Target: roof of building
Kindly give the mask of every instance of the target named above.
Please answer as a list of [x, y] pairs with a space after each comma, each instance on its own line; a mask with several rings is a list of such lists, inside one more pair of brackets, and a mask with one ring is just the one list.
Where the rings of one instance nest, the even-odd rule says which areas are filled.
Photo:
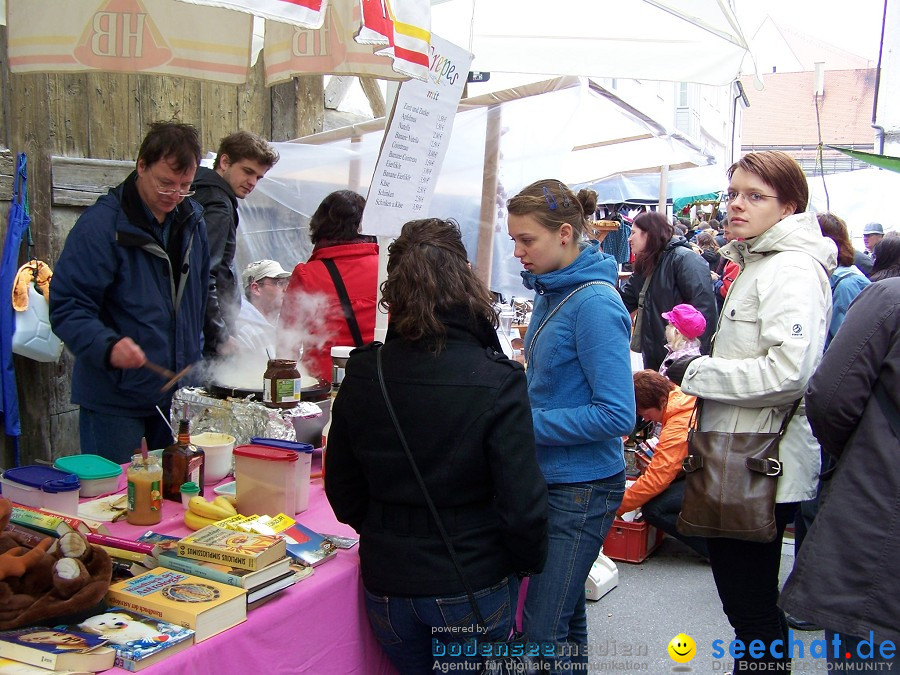
[[[743, 111], [742, 146], [815, 146], [818, 142], [816, 104], [814, 93], [814, 72], [771, 73], [764, 76], [764, 90], [756, 90], [753, 76], [742, 77], [742, 82], [751, 107]], [[824, 95], [819, 98], [819, 116], [822, 142], [827, 144], [872, 146], [874, 135], [871, 125], [876, 69], [858, 69], [854, 70], [828, 71], [824, 74]]]

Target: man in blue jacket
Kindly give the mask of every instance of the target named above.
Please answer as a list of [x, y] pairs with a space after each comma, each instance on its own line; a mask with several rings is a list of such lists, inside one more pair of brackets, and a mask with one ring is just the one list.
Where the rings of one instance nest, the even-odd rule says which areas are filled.
[[197, 130], [191, 125], [168, 122], [153, 123], [140, 148], [135, 171], [83, 213], [68, 236], [50, 287], [50, 313], [52, 328], [75, 356], [72, 384], [72, 402], [80, 405], [80, 439], [82, 452], [95, 453], [122, 464], [139, 448], [142, 436], [153, 449], [171, 444], [172, 435], [156, 406], [168, 418], [173, 389], [160, 391], [167, 379], [144, 366], [149, 361], [176, 372], [200, 359], [204, 318], [210, 286], [209, 251], [201, 207], [191, 199], [191, 185], [200, 159], [201, 147]]

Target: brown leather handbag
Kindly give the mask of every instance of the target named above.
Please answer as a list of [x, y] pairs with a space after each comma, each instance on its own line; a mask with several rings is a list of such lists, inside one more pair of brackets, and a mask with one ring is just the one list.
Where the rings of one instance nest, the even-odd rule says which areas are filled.
[[[772, 542], [777, 532], [774, 513], [777, 478], [783, 473], [779, 455], [779, 444], [800, 403], [800, 398], [793, 404], [777, 433], [737, 433], [713, 431], [698, 431], [692, 423], [688, 435], [689, 454], [683, 461], [686, 483], [682, 507], [677, 523], [677, 529], [681, 534], [705, 537], [720, 537], [759, 542]], [[697, 399], [695, 411], [698, 428], [703, 400]]]

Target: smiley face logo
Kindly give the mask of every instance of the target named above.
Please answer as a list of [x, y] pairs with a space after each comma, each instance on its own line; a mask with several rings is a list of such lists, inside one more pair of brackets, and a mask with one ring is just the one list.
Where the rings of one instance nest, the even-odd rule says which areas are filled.
[[682, 663], [687, 663], [695, 656], [696, 650], [696, 645], [693, 639], [689, 636], [683, 633], [678, 633], [668, 644], [667, 650], [669, 655], [675, 662]]

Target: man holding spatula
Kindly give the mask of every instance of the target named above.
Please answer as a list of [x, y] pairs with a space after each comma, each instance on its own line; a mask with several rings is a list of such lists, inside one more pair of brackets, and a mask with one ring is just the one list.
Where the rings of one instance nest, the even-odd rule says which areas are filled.
[[68, 236], [49, 290], [52, 328], [75, 356], [72, 384], [72, 402], [80, 405], [81, 452], [98, 454], [121, 464], [129, 460], [145, 436], [152, 449], [171, 444], [172, 432], [156, 407], [168, 417], [174, 387], [190, 365], [201, 358], [203, 323], [207, 302], [216, 300], [210, 291], [209, 248], [201, 207], [193, 201], [191, 185], [200, 159], [201, 147], [197, 130], [190, 125], [157, 121], [141, 143], [135, 171], [83, 213]]

